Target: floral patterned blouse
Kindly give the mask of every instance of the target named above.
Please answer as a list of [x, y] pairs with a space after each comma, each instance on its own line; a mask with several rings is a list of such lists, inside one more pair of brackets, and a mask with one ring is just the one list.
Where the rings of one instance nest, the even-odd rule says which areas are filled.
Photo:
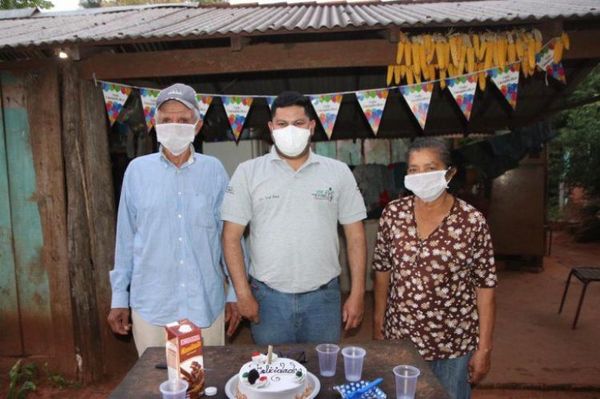
[[374, 271], [391, 271], [388, 297], [384, 321], [383, 332], [385, 339], [398, 339], [409, 338], [426, 361], [460, 357], [476, 349], [479, 329], [476, 301], [476, 287], [489, 288], [495, 287], [497, 279], [491, 238], [487, 224], [482, 214], [464, 201], [456, 198], [449, 213], [438, 227], [424, 240], [419, 239], [414, 213], [414, 195], [388, 203], [380, 219], [374, 255], [373, 267]]

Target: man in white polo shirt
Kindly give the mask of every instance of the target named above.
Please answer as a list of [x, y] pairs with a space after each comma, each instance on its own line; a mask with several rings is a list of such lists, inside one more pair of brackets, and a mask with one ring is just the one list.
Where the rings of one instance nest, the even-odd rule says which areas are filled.
[[[346, 330], [359, 326], [363, 318], [366, 263], [366, 244], [363, 221], [366, 217], [365, 205], [352, 173], [346, 164], [313, 153], [310, 149], [310, 139], [314, 133], [315, 121], [310, 115], [311, 107], [309, 99], [297, 92], [284, 92], [273, 101], [269, 126], [275, 144], [269, 154], [240, 164], [234, 174], [226, 191], [221, 214], [224, 221], [223, 250], [237, 296], [239, 312], [252, 322], [252, 334], [256, 344], [270, 344], [312, 342], [337, 342], [340, 338], [342, 321]], [[351, 291], [342, 309], [339, 285], [340, 266], [339, 259], [338, 222], [342, 225], [347, 242], [351, 279]], [[250, 253], [249, 280], [247, 276], [240, 240], [247, 225], [250, 225], [249, 249]]]

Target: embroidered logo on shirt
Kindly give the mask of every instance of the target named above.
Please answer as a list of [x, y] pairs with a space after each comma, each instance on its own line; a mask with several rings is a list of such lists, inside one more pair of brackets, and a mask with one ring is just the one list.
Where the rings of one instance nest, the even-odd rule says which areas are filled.
[[325, 200], [330, 202], [332, 201], [334, 197], [334, 192], [333, 190], [330, 186], [328, 189], [324, 190], [316, 190], [312, 195], [315, 200]]

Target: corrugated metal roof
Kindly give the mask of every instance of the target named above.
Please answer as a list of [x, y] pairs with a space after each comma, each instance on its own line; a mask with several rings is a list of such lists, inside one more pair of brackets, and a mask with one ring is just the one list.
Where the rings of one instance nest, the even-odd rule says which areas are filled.
[[30, 17], [37, 13], [39, 13], [39, 9], [35, 8], [23, 8], [19, 9], [0, 10], [0, 20]]
[[574, 19], [600, 16], [600, 0], [549, 1], [545, 0], [489, 0], [485, 1], [420, 2], [416, 3], [398, 2], [280, 4], [267, 6], [251, 5], [230, 6], [152, 5], [133, 7], [120, 7], [93, 9], [59, 13], [45, 12], [0, 20], [0, 48], [12, 48], [66, 44], [98, 43], [125, 40], [142, 40], [146, 41], [177, 38], [188, 39], [236, 35], [333, 30], [351, 30], [395, 26], [401, 27], [469, 25], [514, 23], [552, 19]]

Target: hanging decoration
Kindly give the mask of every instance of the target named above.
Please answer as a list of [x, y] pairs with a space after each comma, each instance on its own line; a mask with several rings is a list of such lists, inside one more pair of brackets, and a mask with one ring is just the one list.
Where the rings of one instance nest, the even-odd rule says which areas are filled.
[[[388, 66], [387, 82], [388, 86], [394, 82], [396, 86], [355, 91], [308, 95], [328, 138], [331, 138], [343, 95], [354, 94], [374, 134], [377, 135], [389, 90], [398, 88], [409, 105], [421, 128], [425, 126], [434, 83], [439, 83], [441, 89], [448, 88], [467, 120], [469, 121], [473, 105], [475, 80], [481, 91], [486, 89], [488, 75], [514, 110], [518, 93], [519, 73], [524, 77], [532, 76], [537, 68], [565, 84], [565, 71], [561, 62], [564, 51], [570, 49], [570, 40], [566, 33], [549, 41], [546, 45], [542, 45], [541, 33], [537, 30], [520, 30], [476, 34], [457, 33], [409, 36], [401, 32], [396, 52], [396, 64]], [[239, 140], [246, 118], [255, 98], [264, 98], [268, 106], [272, 107], [275, 96], [219, 95], [198, 93], [197, 98], [203, 118], [216, 95], [221, 97], [235, 140]], [[111, 127], [115, 122], [133, 87], [116, 83], [100, 81]], [[154, 124], [156, 89], [139, 88], [142, 101], [146, 124], [149, 130]]]
[[356, 92], [356, 97], [371, 128], [374, 134], [377, 135], [379, 127], [388, 95], [388, 89], [381, 89], [379, 90], [368, 90]]
[[144, 88], [139, 89], [142, 105], [145, 121], [148, 131], [150, 131], [155, 125], [155, 119], [156, 103], [158, 95], [160, 91], [159, 90]]
[[131, 92], [131, 87], [121, 85], [107, 82], [102, 82], [102, 89], [107, 113], [110, 124], [111, 127], [117, 119], [121, 111]]
[[239, 140], [246, 118], [254, 98], [250, 97], [234, 96], [222, 96], [221, 98], [236, 142]]
[[200, 117], [204, 120], [206, 114], [212, 102], [213, 98], [213, 96], [201, 94], [196, 94], [196, 98], [199, 108], [200, 113]]
[[447, 79], [448, 88], [467, 121], [469, 121], [473, 106], [473, 102], [478, 80], [477, 75], [473, 74], [459, 77]]
[[426, 83], [416, 84], [408, 86], [401, 86], [400, 91], [423, 130], [425, 126], [431, 97], [433, 90], [433, 84], [429, 82]]
[[503, 67], [490, 70], [490, 76], [492, 80], [501, 92], [509, 104], [514, 109], [516, 109], [518, 85], [519, 79], [519, 71], [517, 64]]
[[325, 94], [323, 95], [316, 95], [310, 96], [310, 100], [317, 115], [328, 138], [331, 139], [335, 123], [341, 103], [343, 95], [341, 94]]

